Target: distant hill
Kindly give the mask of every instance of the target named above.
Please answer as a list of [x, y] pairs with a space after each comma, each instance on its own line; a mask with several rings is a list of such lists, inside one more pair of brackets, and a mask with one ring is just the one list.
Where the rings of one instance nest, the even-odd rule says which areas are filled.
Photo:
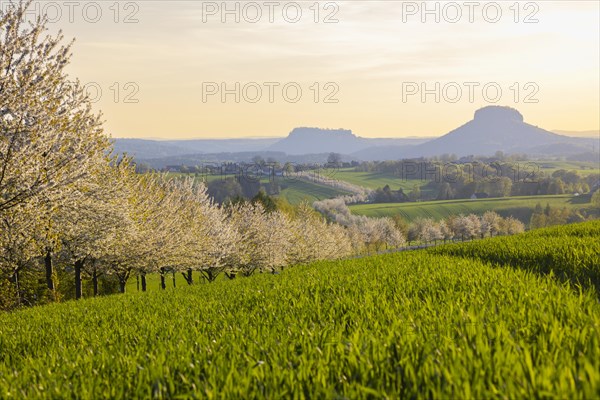
[[166, 142], [143, 139], [119, 139], [112, 139], [113, 145], [116, 153], [122, 154], [125, 153], [137, 159], [156, 158], [185, 154], [185, 149], [176, 145], [171, 145]]
[[349, 130], [340, 129], [334, 130], [329, 130], [314, 128], [303, 128], [305, 127], [292, 130], [287, 137], [270, 146], [269, 150], [274, 151], [281, 151], [290, 154], [307, 154], [327, 151], [348, 154], [359, 150], [364, 147], [360, 138], [356, 136]]
[[363, 161], [372, 161], [391, 160], [395, 160], [399, 158], [402, 154], [409, 154], [414, 145], [383, 145], [379, 146], [375, 146], [366, 148], [353, 153], [350, 155], [356, 158]]
[[536, 156], [565, 156], [575, 160], [597, 159], [600, 146], [600, 138], [588, 132], [582, 132], [590, 137], [576, 137], [561, 135], [527, 123], [520, 112], [510, 107], [488, 106], [476, 111], [472, 120], [438, 138], [366, 138], [357, 136], [349, 129], [326, 129], [303, 127], [293, 129], [287, 137], [262, 139], [221, 139], [170, 140], [165, 141], [138, 139], [114, 139], [115, 150], [119, 153], [128, 153], [140, 161], [151, 161], [151, 165], [178, 165], [209, 160], [218, 161], [244, 160], [255, 155], [272, 157], [279, 161], [320, 160], [331, 152], [342, 154], [344, 160], [359, 160], [368, 161], [437, 156], [444, 154], [454, 154], [458, 156], [488, 156], [500, 151], [507, 153], [520, 153]]
[[351, 130], [339, 129], [326, 129], [301, 127], [296, 128], [285, 138], [270, 146], [268, 150], [273, 151], [280, 151], [290, 155], [313, 154], [327, 152], [334, 152], [342, 154], [350, 154], [373, 147], [384, 146], [399, 146], [416, 145], [424, 142], [430, 139], [425, 138], [369, 138], [359, 137], [353, 134]]
[[[162, 164], [175, 165], [184, 164], [192, 160], [221, 159], [225, 156], [227, 160], [247, 158], [250, 153], [257, 155], [267, 154], [279, 160], [283, 159], [287, 161], [298, 160], [297, 156], [304, 155], [311, 159], [320, 159], [329, 153], [334, 152], [345, 155], [344, 160], [362, 160], [361, 155], [352, 153], [364, 151], [365, 160], [382, 159], [378, 155], [382, 149], [389, 152], [389, 148], [405, 148], [426, 142], [430, 138], [365, 138], [356, 136], [349, 130], [340, 129], [336, 130], [313, 128], [295, 128], [286, 138], [233, 139], [154, 140], [144, 139], [113, 139], [114, 146], [117, 153], [126, 153], [141, 161], [152, 161], [151, 164], [162, 165]], [[235, 153], [243, 153], [240, 157], [234, 156]]]
[[[182, 166], [180, 165], [193, 166], [229, 163], [250, 163], [257, 156], [267, 160], [273, 160], [282, 163], [290, 162], [296, 164], [322, 164], [327, 162], [329, 153], [294, 155], [288, 155], [282, 152], [266, 151], [258, 151], [254, 152], [227, 152], [213, 153], [191, 154], [144, 159], [137, 159], [153, 168], [160, 169], [170, 166]], [[345, 155], [342, 155], [342, 161], [347, 162], [360, 160], [358, 158]]]
[[399, 157], [411, 157], [432, 156], [444, 154], [454, 154], [458, 156], [475, 155], [492, 155], [497, 151], [502, 151], [506, 153], [521, 153], [545, 155], [560, 154], [564, 148], [571, 154], [584, 151], [594, 145], [594, 139], [573, 138], [551, 132], [524, 122], [522, 114], [515, 109], [509, 107], [489, 106], [480, 109], [475, 112], [474, 119], [443, 136], [412, 148], [400, 154]]
[[577, 137], [595, 138], [600, 139], [600, 132], [599, 130], [577, 131], [555, 130], [553, 130], [554, 133], [566, 136]]
[[203, 154], [229, 152], [253, 152], [262, 151], [274, 143], [280, 140], [280, 138], [236, 139], [207, 139], [173, 140], [162, 141], [156, 140], [119, 138], [113, 140], [115, 151], [118, 153], [126, 153], [139, 160], [144, 160], [178, 156], [193, 154]]

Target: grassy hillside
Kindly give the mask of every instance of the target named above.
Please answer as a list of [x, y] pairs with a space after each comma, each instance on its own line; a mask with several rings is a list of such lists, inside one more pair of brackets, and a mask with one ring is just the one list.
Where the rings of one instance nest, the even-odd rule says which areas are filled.
[[312, 204], [315, 201], [349, 194], [349, 192], [344, 191], [330, 187], [310, 182], [298, 180], [288, 180], [283, 180], [281, 184], [282, 189], [279, 195], [292, 204], [298, 204], [305, 200]]
[[363, 187], [373, 189], [382, 188], [386, 185], [389, 185], [392, 190], [398, 190], [400, 187], [406, 191], [411, 191], [414, 185], [423, 186], [428, 182], [419, 179], [411, 180], [402, 179], [399, 177], [392, 174], [386, 174], [378, 172], [356, 172], [351, 168], [337, 170], [333, 177], [335, 179], [348, 182]]
[[[593, 240], [600, 230], [600, 222], [542, 231], [537, 235], [521, 236], [532, 257], [516, 269], [501, 261], [497, 268], [483, 260], [489, 257], [468, 251], [451, 255], [428, 252], [409, 252], [336, 262], [324, 262], [288, 269], [279, 275], [259, 274], [250, 278], [151, 292], [121, 295], [35, 308], [0, 315], [0, 398], [291, 398], [382, 398], [597, 398], [600, 392], [600, 305], [593, 287], [577, 290], [530, 266], [554, 250], [540, 244], [558, 233], [578, 257], [564, 257], [560, 268], [575, 269], [598, 254]], [[451, 247], [499, 245], [508, 251], [523, 244], [517, 239], [509, 244], [498, 238]]]
[[591, 162], [565, 161], [535, 161], [533, 162], [539, 166], [539, 171], [551, 174], [557, 170], [563, 169], [566, 170], [577, 170], [581, 176], [586, 176], [592, 174], [600, 174], [600, 164]]
[[351, 211], [356, 214], [377, 217], [391, 216], [399, 214], [409, 222], [419, 217], [439, 220], [454, 215], [471, 213], [480, 215], [489, 210], [495, 211], [504, 217], [512, 216], [528, 222], [535, 206], [538, 202], [543, 206], [549, 203], [551, 207], [584, 208], [588, 208], [592, 205], [584, 201], [588, 200], [570, 195], [557, 195], [553, 196], [530, 196], [473, 200], [469, 199], [407, 203], [366, 204], [350, 206]]
[[573, 287], [593, 287], [600, 294], [600, 225], [600, 221], [592, 221], [587, 223], [553, 227], [548, 229], [538, 229], [519, 235], [501, 237], [456, 245], [452, 244], [436, 247], [427, 251], [434, 254], [473, 258], [505, 266], [510, 266], [523, 269], [541, 274], [551, 274], [562, 281], [569, 283]]
[[[350, 194], [349, 192], [316, 183], [290, 178], [275, 177], [276, 181], [282, 189], [279, 195], [284, 198], [290, 203], [295, 205], [300, 203], [305, 200], [311, 203], [315, 201]], [[222, 175], [217, 174], [213, 175], [204, 175], [200, 174], [197, 176], [193, 174], [169, 173], [169, 175], [175, 177], [190, 176], [208, 183], [218, 180], [222, 180], [230, 178], [235, 178], [236, 174]], [[267, 184], [272, 182], [271, 178], [262, 178], [260, 183]]]

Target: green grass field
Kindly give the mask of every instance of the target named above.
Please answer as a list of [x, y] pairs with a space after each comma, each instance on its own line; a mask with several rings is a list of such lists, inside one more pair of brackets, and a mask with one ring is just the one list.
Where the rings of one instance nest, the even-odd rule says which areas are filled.
[[434, 254], [455, 256], [482, 260], [505, 266], [520, 268], [540, 274], [551, 274], [558, 279], [571, 285], [576, 291], [580, 287], [595, 288], [596, 292], [600, 293], [600, 227], [600, 221], [592, 221], [588, 223], [554, 227], [550, 229], [536, 229], [520, 235], [506, 236], [456, 245], [452, 244], [435, 247], [426, 251]]
[[167, 176], [171, 178], [193, 178], [197, 182], [201, 181], [207, 183], [218, 180], [223, 180], [231, 178], [234, 178], [238, 175], [234, 174], [222, 174], [214, 173], [216, 174], [200, 173], [189, 173], [171, 172], [167, 172]]
[[[600, 221], [571, 226], [550, 228], [512, 238], [497, 238], [446, 247], [446, 255], [430, 251], [408, 252], [335, 262], [323, 262], [287, 269], [281, 275], [259, 274], [249, 278], [142, 293], [135, 293], [43, 306], [0, 315], [0, 399], [40, 398], [45, 399], [154, 398], [506, 398], [515, 399], [548, 398], [591, 399], [600, 396], [600, 306], [595, 288], [562, 283], [550, 270], [536, 267], [540, 260], [559, 260], [561, 271], [572, 277], [580, 276], [576, 270], [583, 265], [589, 278], [598, 280], [598, 246], [595, 239], [600, 231]], [[523, 251], [513, 265], [503, 258], [490, 265], [489, 255], [502, 248]], [[560, 237], [563, 247], [556, 250], [544, 243], [550, 237]]]
[[[169, 272], [170, 273], [165, 274], [165, 282], [167, 288], [180, 287], [186, 286], [188, 285], [183, 276], [179, 272], [175, 274], [175, 286], [173, 280], [173, 274]], [[161, 286], [160, 275], [157, 273], [153, 273], [146, 276], [147, 284], [147, 291], [156, 291], [161, 290]], [[138, 280], [136, 276], [132, 275], [128, 281], [126, 285], [126, 292], [134, 292], [140, 290], [138, 286]], [[195, 274], [194, 273], [193, 279], [198, 283], [202, 283], [199, 280], [200, 276]]]
[[[315, 201], [351, 194], [349, 192], [337, 189], [327, 186], [298, 179], [277, 177], [275, 179], [282, 189], [279, 195], [284, 198], [293, 205], [299, 204], [303, 201], [307, 201], [311, 204]], [[216, 175], [200, 174], [197, 177], [193, 174], [169, 173], [170, 176], [175, 177], [189, 176], [207, 183], [219, 180], [223, 180], [229, 178], [234, 178], [237, 176], [232, 174], [228, 175], [224, 175], [214, 174]], [[271, 183], [273, 178], [266, 177], [259, 180], [264, 184]]]
[[489, 210], [495, 211], [504, 217], [511, 216], [525, 221], [529, 221], [534, 208], [538, 202], [544, 207], [549, 203], [551, 207], [583, 208], [591, 208], [591, 203], [585, 203], [586, 199], [575, 197], [571, 195], [556, 195], [552, 196], [531, 196], [487, 199], [461, 199], [457, 200], [401, 203], [366, 204], [350, 206], [351, 211], [356, 214], [372, 217], [388, 217], [398, 214], [408, 221], [418, 218], [431, 218], [439, 220], [458, 214], [476, 214], [480, 215]]
[[562, 169], [569, 171], [573, 170], [577, 170], [581, 176], [586, 176], [592, 174], [600, 174], [600, 164], [598, 163], [587, 162], [567, 161], [532, 161], [536, 164], [541, 168], [539, 170], [548, 174], [552, 174], [554, 171]]
[[281, 183], [282, 187], [286, 185], [286, 188], [281, 190], [280, 195], [282, 197], [292, 204], [296, 205], [304, 201], [308, 201], [310, 205], [315, 201], [349, 194], [348, 192], [322, 185], [301, 180], [285, 180]]
[[[189, 286], [187, 282], [180, 272], [173, 273], [168, 271], [165, 275], [165, 284], [167, 289], [180, 288]], [[146, 275], [147, 285], [147, 291], [151, 292], [154, 291], [162, 291], [161, 282], [159, 273], [151, 273]], [[139, 292], [142, 286], [138, 287], [138, 282], [137, 275], [132, 274], [126, 285], [126, 293]], [[199, 272], [193, 270], [193, 285], [211, 285], [207, 281], [203, 279]], [[230, 281], [224, 274], [220, 274], [216, 279], [217, 282], [222, 280], [225, 281]], [[173, 279], [173, 274], [175, 278], [175, 282]]]
[[352, 184], [372, 189], [382, 188], [386, 185], [389, 185], [392, 190], [397, 190], [401, 188], [406, 192], [412, 190], [414, 185], [423, 186], [428, 182], [419, 179], [413, 180], [405, 180], [391, 174], [385, 174], [377, 172], [355, 172], [353, 168], [346, 168], [336, 171], [332, 178], [339, 180], [348, 182]]

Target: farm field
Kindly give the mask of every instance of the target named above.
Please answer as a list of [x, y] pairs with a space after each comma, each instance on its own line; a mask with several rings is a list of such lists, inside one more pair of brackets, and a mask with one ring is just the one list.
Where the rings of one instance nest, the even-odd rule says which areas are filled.
[[235, 178], [237, 175], [232, 173], [228, 174], [219, 174], [197, 173], [189, 173], [171, 172], [166, 173], [168, 177], [179, 178], [194, 178], [194, 180], [198, 182], [201, 181], [207, 183], [212, 182], [218, 180], [223, 180], [231, 178]]
[[541, 274], [551, 274], [560, 280], [568, 283], [573, 287], [592, 287], [600, 294], [600, 236], [600, 221], [592, 221], [587, 223], [553, 227], [548, 229], [537, 229], [518, 235], [497, 237], [456, 245], [452, 244], [435, 247], [426, 251], [434, 254], [473, 258], [498, 264], [523, 269]]
[[[352, 168], [344, 168], [335, 172], [333, 178], [351, 183], [357, 185], [372, 189], [382, 188], [383, 186], [388, 185], [394, 190], [401, 188], [406, 192], [412, 189], [414, 185], [425, 186], [427, 181], [419, 179], [402, 179], [396, 175], [377, 172], [357, 172]], [[535, 160], [533, 161], [517, 161], [515, 164], [526, 166], [528, 171], [536, 171], [543, 172], [550, 175], [554, 172], [561, 169], [569, 171], [576, 170], [581, 176], [585, 176], [593, 174], [600, 174], [600, 163], [569, 161], [551, 161]], [[530, 165], [536, 165], [538, 169], [533, 169]], [[428, 189], [421, 189], [426, 192]]]
[[[0, 398], [82, 398], [363, 398], [367, 397], [418, 398], [597, 398], [600, 393], [600, 306], [594, 286], [576, 287], [582, 278], [597, 279], [599, 221], [545, 229], [510, 238], [496, 238], [416, 252], [408, 252], [334, 262], [321, 262], [287, 269], [278, 275], [258, 274], [248, 278], [157, 291], [127, 294], [45, 306], [0, 315]], [[536, 268], [540, 260], [558, 260], [559, 270]], [[558, 250], [544, 242], [556, 236], [565, 244]], [[500, 248], [511, 251], [507, 259], [494, 258]]]
[[308, 201], [310, 205], [315, 201], [350, 194], [348, 192], [323, 185], [298, 179], [294, 180], [291, 179], [287, 180], [282, 180], [281, 185], [282, 189], [279, 195], [284, 198], [290, 203], [294, 205], [299, 204], [303, 201]]
[[[157, 291], [162, 290], [161, 288], [160, 273], [152, 273], [146, 275], [147, 283], [147, 291]], [[136, 292], [140, 290], [138, 284], [137, 275], [131, 277], [128, 281], [126, 285], [126, 292]], [[175, 274], [175, 287], [178, 288], [183, 287], [188, 285], [180, 271]], [[173, 274], [169, 272], [165, 274], [165, 279], [166, 287], [170, 289], [174, 287], [173, 280]], [[195, 283], [203, 283], [203, 281], [200, 281], [200, 276], [194, 275], [194, 279]]]
[[432, 218], [436, 220], [440, 220], [453, 215], [464, 214], [475, 214], [480, 215], [490, 210], [494, 211], [504, 217], [511, 216], [525, 221], [529, 220], [535, 206], [538, 202], [544, 207], [548, 204], [552, 207], [566, 207], [570, 209], [590, 208], [592, 204], [584, 202], [584, 197], [579, 198], [571, 195], [551, 195], [549, 196], [530, 196], [486, 199], [463, 199], [440, 201], [397, 203], [365, 204], [350, 206], [351, 211], [355, 214], [373, 217], [387, 217], [399, 214], [409, 222], [417, 218]]
[[[315, 201], [351, 194], [349, 192], [324, 185], [299, 179], [276, 177], [275, 181], [280, 185], [281, 189], [279, 196], [284, 198], [293, 205], [299, 204], [303, 201], [307, 201], [311, 203]], [[197, 181], [203, 181], [206, 183], [231, 178], [235, 178], [236, 174], [198, 174], [198, 177], [194, 174], [169, 173], [169, 176], [178, 177], [193, 177]], [[272, 178], [262, 178], [260, 182], [267, 184], [272, 182]]]
[[401, 188], [406, 192], [412, 190], [414, 185], [422, 186], [426, 184], [426, 181], [418, 179], [410, 180], [402, 179], [399, 177], [392, 174], [386, 174], [378, 172], [355, 172], [353, 168], [347, 168], [336, 171], [332, 178], [339, 180], [344, 181], [360, 186], [371, 189], [383, 188], [385, 185], [389, 185], [392, 190], [397, 190]]
[[531, 161], [540, 166], [540, 172], [544, 172], [550, 174], [557, 170], [563, 169], [568, 171], [575, 170], [582, 176], [586, 176], [592, 174], [600, 174], [600, 163], [571, 161]]

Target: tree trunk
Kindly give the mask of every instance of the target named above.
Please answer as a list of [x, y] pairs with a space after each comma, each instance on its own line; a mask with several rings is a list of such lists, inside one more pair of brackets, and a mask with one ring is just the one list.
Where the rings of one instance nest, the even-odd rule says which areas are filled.
[[175, 270], [172, 270], [172, 276], [173, 286], [175, 289], [176, 285], [176, 274]]
[[76, 299], [80, 299], [82, 296], [82, 282], [81, 273], [84, 262], [83, 260], [77, 260], [74, 265], [75, 271], [75, 293]]
[[144, 293], [147, 289], [146, 274], [147, 273], [143, 272], [141, 274], [141, 288]]
[[236, 275], [236, 273], [226, 273], [225, 276], [226, 274], [227, 278], [231, 279], [229, 280], [235, 279]]
[[44, 260], [46, 276], [46, 280], [47, 286], [50, 291], [54, 292], [55, 288], [53, 277], [52, 255], [50, 250], [47, 250]]
[[191, 268], [187, 270], [187, 278], [186, 280], [189, 285], [192, 285], [193, 283], [193, 279], [192, 270]]
[[125, 293], [126, 289], [126, 280], [119, 277], [119, 285], [120, 293]]
[[14, 271], [12, 280], [15, 285], [17, 296], [17, 306], [20, 306], [21, 304], [21, 300], [19, 282], [19, 273], [18, 269]]
[[161, 289], [166, 289], [165, 274], [164, 268], [161, 268], [160, 271], [161, 285]]
[[92, 279], [94, 295], [95, 298], [98, 294], [98, 275], [96, 269], [94, 268]]

